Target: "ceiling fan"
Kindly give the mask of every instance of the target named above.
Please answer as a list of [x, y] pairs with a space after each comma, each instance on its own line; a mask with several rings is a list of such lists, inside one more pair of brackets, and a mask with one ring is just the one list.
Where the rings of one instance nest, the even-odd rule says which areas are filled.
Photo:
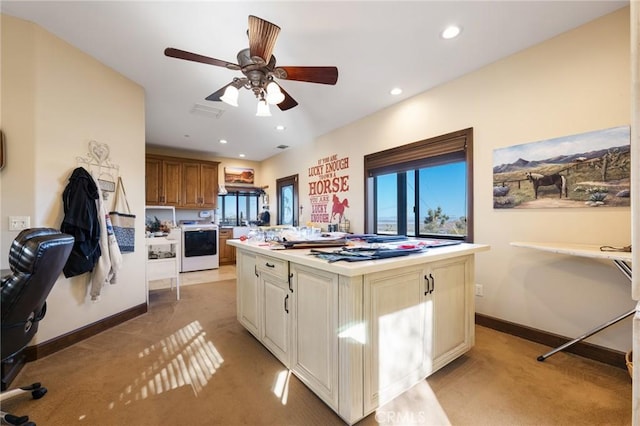
[[242, 72], [243, 77], [234, 77], [232, 81], [207, 97], [206, 100], [215, 101], [222, 101], [237, 107], [238, 90], [243, 87], [253, 92], [258, 100], [258, 115], [269, 115], [268, 104], [277, 104], [281, 111], [285, 111], [299, 105], [274, 79], [290, 80], [335, 85], [338, 77], [338, 71], [336, 67], [330, 66], [276, 66], [276, 58], [272, 53], [281, 27], [260, 18], [250, 15], [248, 20], [249, 24], [248, 29], [249, 48], [241, 50], [237, 55], [237, 64], [173, 48], [167, 48], [164, 52], [166, 56], [223, 67], [232, 70]]

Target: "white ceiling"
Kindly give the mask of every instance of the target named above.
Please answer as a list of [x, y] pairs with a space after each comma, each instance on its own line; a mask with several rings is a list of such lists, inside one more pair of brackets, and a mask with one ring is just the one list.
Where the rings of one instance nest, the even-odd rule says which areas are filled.
[[[281, 152], [279, 145], [295, 147], [309, 143], [319, 136], [403, 100], [627, 5], [628, 1], [396, 1], [190, 1], [1, 1], [0, 9], [4, 13], [34, 22], [141, 85], [146, 95], [146, 144], [206, 152], [216, 156], [236, 158], [243, 152], [246, 159], [259, 161]], [[300, 105], [284, 112], [272, 106], [272, 117], [255, 117], [256, 99], [250, 91], [241, 90], [238, 108], [203, 99], [242, 73], [218, 67], [166, 57], [163, 52], [166, 47], [173, 47], [235, 63], [237, 52], [247, 47], [247, 20], [250, 13], [282, 27], [274, 51], [279, 66], [336, 66], [340, 72], [336, 86], [281, 80], [281, 85]], [[449, 41], [439, 38], [439, 32], [452, 22], [463, 27], [462, 36]], [[222, 109], [221, 117], [215, 118], [190, 112], [195, 105]], [[388, 91], [397, 85], [404, 90], [401, 96], [391, 96]], [[287, 126], [284, 132], [275, 131], [276, 124]], [[225, 146], [219, 143], [220, 139], [229, 140]]]

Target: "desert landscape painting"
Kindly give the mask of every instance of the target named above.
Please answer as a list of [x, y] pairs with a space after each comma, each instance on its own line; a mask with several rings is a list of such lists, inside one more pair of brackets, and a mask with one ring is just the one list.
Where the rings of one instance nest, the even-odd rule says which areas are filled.
[[224, 179], [226, 184], [254, 184], [254, 170], [250, 168], [225, 167], [224, 172]]
[[493, 157], [493, 204], [495, 209], [528, 208], [550, 208], [565, 207], [569, 208], [622, 207], [630, 207], [630, 126], [620, 126], [612, 128], [512, 146], [494, 150]]

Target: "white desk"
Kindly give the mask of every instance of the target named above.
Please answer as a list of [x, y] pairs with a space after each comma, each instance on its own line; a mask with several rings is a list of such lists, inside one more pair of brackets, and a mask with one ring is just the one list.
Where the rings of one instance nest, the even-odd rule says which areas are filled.
[[[610, 251], [605, 251], [601, 250], [601, 246], [559, 243], [518, 242], [512, 242], [511, 246], [534, 249], [544, 251], [561, 254], [584, 257], [612, 260], [618, 268], [631, 282], [632, 276], [632, 270], [630, 264], [632, 257], [632, 252]], [[633, 309], [597, 327], [537, 358], [538, 361], [543, 361], [550, 356], [571, 346], [626, 318], [635, 314], [636, 308]]]
[[[146, 276], [147, 290], [149, 285], [149, 281], [171, 278], [171, 290], [173, 290], [174, 281], [175, 281], [177, 301], [180, 299], [180, 271], [181, 243], [180, 239], [168, 239], [165, 237], [154, 237], [150, 238], [146, 238], [147, 258], [146, 265]], [[165, 257], [151, 258], [152, 254], [152, 248], [166, 248], [166, 251], [162, 250], [163, 253], [167, 252], [172, 254], [172, 257]]]

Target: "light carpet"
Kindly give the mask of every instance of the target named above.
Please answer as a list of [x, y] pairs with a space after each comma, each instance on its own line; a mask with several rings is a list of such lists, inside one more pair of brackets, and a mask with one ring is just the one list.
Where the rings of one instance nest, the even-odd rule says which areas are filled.
[[[26, 366], [14, 381], [13, 386], [41, 381], [50, 391], [42, 400], [16, 399], [3, 403], [3, 410], [27, 415], [40, 426], [59, 425], [336, 425], [345, 423], [280, 363], [236, 321], [235, 280], [223, 281], [182, 287], [180, 302], [170, 290], [151, 291], [148, 313]], [[631, 382], [627, 371], [566, 353], [559, 353], [543, 362], [536, 361], [537, 356], [548, 351], [547, 347], [489, 329], [477, 326], [475, 348], [359, 423], [363, 425], [442, 425], [449, 423], [456, 425], [631, 425]]]

